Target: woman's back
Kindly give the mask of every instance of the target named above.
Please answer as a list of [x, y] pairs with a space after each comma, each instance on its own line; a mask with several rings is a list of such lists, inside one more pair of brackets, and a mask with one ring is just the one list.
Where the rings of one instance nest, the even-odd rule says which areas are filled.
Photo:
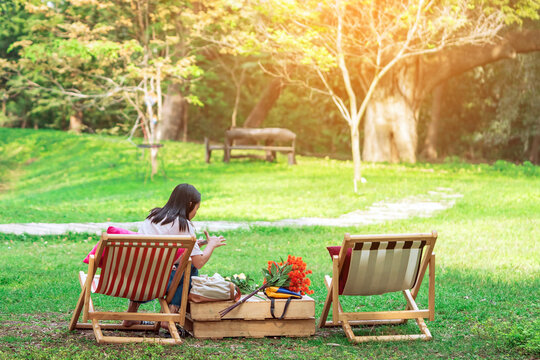
[[[143, 221], [139, 227], [138, 232], [145, 235], [195, 235], [195, 230], [193, 226], [189, 220], [188, 223], [188, 231], [179, 231], [178, 219], [172, 222], [164, 225], [154, 223], [148, 218]], [[191, 256], [201, 255], [203, 253], [198, 244], [195, 244], [191, 253]]]

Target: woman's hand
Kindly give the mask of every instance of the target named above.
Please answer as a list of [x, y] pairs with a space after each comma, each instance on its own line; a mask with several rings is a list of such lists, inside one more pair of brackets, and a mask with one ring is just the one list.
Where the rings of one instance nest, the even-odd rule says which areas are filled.
[[222, 236], [210, 236], [206, 230], [204, 232], [207, 239], [207, 245], [204, 250], [202, 255], [193, 256], [191, 257], [193, 265], [198, 269], [205, 265], [209, 259], [214, 249], [215, 248], [226, 245], [226, 239]]
[[226, 239], [222, 236], [209, 236], [208, 232], [205, 230], [204, 229], [204, 233], [206, 237], [207, 241], [207, 246], [210, 247], [215, 248], [226, 245]]

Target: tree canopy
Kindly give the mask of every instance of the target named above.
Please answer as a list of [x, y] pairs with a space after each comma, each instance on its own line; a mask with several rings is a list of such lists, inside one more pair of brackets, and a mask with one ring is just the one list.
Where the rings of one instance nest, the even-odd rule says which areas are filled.
[[[192, 138], [223, 136], [226, 127], [242, 125], [272, 75], [279, 79], [281, 96], [268, 116], [267, 123], [291, 128], [299, 135], [298, 144], [310, 151], [331, 153], [348, 147], [355, 164], [355, 183], [360, 180], [360, 149], [366, 161], [416, 161], [418, 137], [423, 135], [429, 113], [421, 109], [435, 86], [479, 65], [540, 49], [538, 32], [540, 1], [480, 0], [351, 1], [347, 0], [202, 0], [198, 1], [116, 0], [101, 2], [94, 0], [40, 1], [7, 0], [0, 5], [0, 25], [0, 68], [2, 111], [0, 119], [5, 126], [26, 126], [68, 128], [70, 121], [83, 123], [89, 131], [120, 127], [124, 133], [133, 130], [151, 144], [159, 142], [164, 103], [168, 96], [180, 96], [190, 104], [188, 121], [193, 129]], [[504, 62], [483, 78], [490, 82], [504, 81], [508, 73], [520, 73], [522, 80], [488, 98], [498, 104], [491, 118], [483, 120], [482, 146], [505, 147], [509, 141], [518, 141], [524, 151], [507, 155], [517, 159], [527, 158], [540, 131], [534, 97], [537, 93], [537, 57], [520, 57], [518, 62]], [[468, 132], [464, 142], [479, 144], [478, 137], [463, 118], [454, 116], [445, 120]], [[488, 101], [471, 92], [461, 103], [444, 102], [445, 106], [463, 107]], [[468, 89], [478, 88], [476, 75], [466, 75]], [[302, 141], [302, 134], [308, 134], [312, 141]], [[349, 141], [345, 136], [344, 127], [349, 129]], [[445, 154], [462, 151], [446, 149]], [[347, 140], [348, 146], [335, 145]]]

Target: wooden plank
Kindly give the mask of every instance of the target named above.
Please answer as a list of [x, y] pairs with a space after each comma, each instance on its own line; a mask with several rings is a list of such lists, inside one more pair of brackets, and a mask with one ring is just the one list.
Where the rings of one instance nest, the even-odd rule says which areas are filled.
[[[100, 328], [103, 330], [123, 330], [128, 331], [132, 330], [139, 331], [150, 331], [154, 330], [154, 325], [133, 325], [129, 327], [126, 327], [121, 324], [99, 324]], [[79, 323], [75, 325], [77, 329], [93, 329], [93, 325], [90, 323]]]
[[255, 150], [276, 151], [282, 151], [287, 152], [294, 151], [294, 147], [284, 146], [266, 146], [260, 145], [262, 146], [256, 145], [233, 145], [235, 146], [230, 146], [229, 149], [234, 150]]
[[404, 290], [403, 293], [407, 302], [409, 310], [410, 309], [412, 309], [418, 311], [419, 309], [409, 290]]
[[[384, 325], [392, 325], [403, 324], [404, 322], [403, 320], [399, 319], [390, 319], [386, 320], [356, 320], [350, 321], [348, 322], [350, 326], [363, 326]], [[321, 326], [319, 324], [319, 327], [334, 327], [342, 326], [342, 323], [340, 322], [333, 323], [332, 321], [327, 321]]]
[[429, 310], [404, 310], [402, 311], [394, 311], [372, 312], [346, 313], [341, 313], [340, 316], [348, 320], [373, 320], [396, 319], [404, 319], [429, 318]]
[[151, 243], [158, 242], [162, 242], [179, 243], [185, 245], [191, 244], [195, 237], [190, 235], [153, 235], [131, 234], [104, 234], [102, 235], [107, 235], [107, 242], [122, 240], [129, 241], [145, 240]]
[[194, 338], [209, 338], [218, 339], [226, 337], [238, 337], [259, 338], [267, 336], [305, 337], [314, 335], [315, 331], [315, 318], [309, 319], [283, 320], [272, 319], [247, 321], [243, 320], [201, 321], [192, 322]]
[[[327, 275], [325, 275], [324, 279], [325, 285], [327, 289], [327, 295], [319, 321], [318, 327], [321, 328], [327, 324], [328, 322], [326, 321], [328, 317], [329, 312], [332, 300], [332, 290], [331, 292], [332, 284], [332, 278], [331, 278]], [[333, 324], [333, 320], [330, 322]]]
[[373, 341], [387, 342], [390, 341], [397, 341], [420, 340], [424, 340], [426, 341], [431, 339], [424, 335], [419, 335], [413, 334], [415, 335], [398, 335], [376, 336], [354, 336], [351, 340], [356, 343], [361, 343]]
[[[294, 151], [294, 147], [286, 146], [275, 146], [255, 145], [232, 145], [227, 148], [230, 150], [254, 150], [277, 151], [290, 152]], [[225, 150], [225, 146], [223, 145], [220, 145], [216, 146], [210, 146], [208, 147], [209, 151], [218, 150]]]
[[169, 321], [180, 322], [181, 318], [179, 314], [165, 314], [137, 312], [138, 313], [130, 312], [94, 312], [89, 314], [89, 319], [102, 320], [130, 320], [153, 321]]
[[331, 290], [332, 294], [332, 318], [333, 322], [339, 322], [341, 315], [340, 310], [338, 305], [339, 303], [339, 278], [340, 278], [339, 274], [342, 267], [340, 267], [339, 262], [338, 256], [333, 255], [332, 259], [333, 269], [332, 286]]
[[[254, 296], [249, 299], [244, 303], [228, 313], [223, 319], [263, 320], [272, 318], [270, 310], [270, 299], [260, 299]], [[195, 321], [220, 321], [219, 312], [220, 311], [235, 303], [231, 301], [220, 301], [218, 302], [194, 303], [190, 301], [190, 316]], [[295, 299], [291, 301], [285, 315], [284, 319], [306, 319], [314, 317], [315, 311], [315, 301], [310, 297], [306, 295], [301, 299]], [[275, 308], [274, 313], [278, 318], [282, 313], [287, 299], [275, 299]]]
[[403, 241], [425, 240], [430, 244], [435, 241], [433, 233], [418, 233], [416, 234], [383, 234], [361, 235], [350, 235], [350, 239], [356, 242], [380, 242], [396, 240]]
[[231, 159], [235, 159], [238, 158], [238, 159], [242, 158], [246, 158], [262, 160], [266, 160], [266, 156], [261, 155], [249, 154], [243, 154], [239, 155], [231, 155], [230, 157]]
[[429, 268], [429, 279], [428, 304], [428, 308], [430, 312], [430, 316], [429, 319], [430, 321], [434, 321], [435, 309], [435, 254], [432, 254], [430, 259]]
[[256, 141], [254, 142], [263, 141], [294, 141], [296, 138], [296, 134], [288, 129], [280, 128], [231, 128], [225, 132], [225, 137], [230, 143], [233, 140], [239, 140]]
[[171, 338], [145, 337], [120, 337], [108, 336], [104, 336], [100, 339], [99, 343], [108, 344], [113, 344], [136, 343], [148, 343], [168, 345], [176, 345], [182, 343], [182, 339], [176, 340]]

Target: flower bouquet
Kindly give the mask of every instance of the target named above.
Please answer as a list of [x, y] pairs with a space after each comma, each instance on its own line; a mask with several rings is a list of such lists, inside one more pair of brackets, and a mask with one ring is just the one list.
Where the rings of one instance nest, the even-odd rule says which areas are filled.
[[[249, 275], [245, 275], [243, 272], [239, 274], [235, 274], [231, 276], [225, 277], [226, 280], [231, 282], [236, 285], [242, 294], [248, 294], [256, 291], [259, 287], [255, 282]], [[265, 299], [255, 293], [255, 296], [262, 299]]]
[[[268, 267], [262, 270], [264, 278], [263, 285], [251, 291], [248, 295], [229, 307], [220, 311], [220, 317], [224, 317], [229, 312], [259, 292], [271, 287], [288, 289], [288, 290], [301, 293], [302, 295], [309, 294], [313, 294], [313, 290], [309, 290], [310, 280], [306, 276], [312, 273], [311, 270], [307, 270], [306, 266], [301, 257], [296, 257], [289, 255], [286, 261], [281, 260], [280, 262], [268, 261]], [[236, 284], [235, 281], [244, 285], [250, 284], [246, 277], [245, 279], [240, 279], [240, 275], [235, 278], [232, 276], [231, 281]]]
[[[302, 295], [311, 294], [315, 292], [312, 290], [308, 290], [311, 283], [310, 279], [305, 276], [312, 274], [312, 271], [307, 269], [307, 265], [303, 261], [301, 257], [296, 257], [289, 255], [285, 263], [282, 261], [278, 263], [273, 262], [269, 261], [268, 264], [268, 270], [267, 268], [268, 275], [271, 275], [271, 271], [272, 266], [280, 267], [281, 266], [290, 266], [290, 270], [288, 272], [289, 281], [285, 285], [281, 285], [281, 287], [287, 287], [291, 291], [299, 293]], [[267, 278], [265, 275], [265, 279]]]

